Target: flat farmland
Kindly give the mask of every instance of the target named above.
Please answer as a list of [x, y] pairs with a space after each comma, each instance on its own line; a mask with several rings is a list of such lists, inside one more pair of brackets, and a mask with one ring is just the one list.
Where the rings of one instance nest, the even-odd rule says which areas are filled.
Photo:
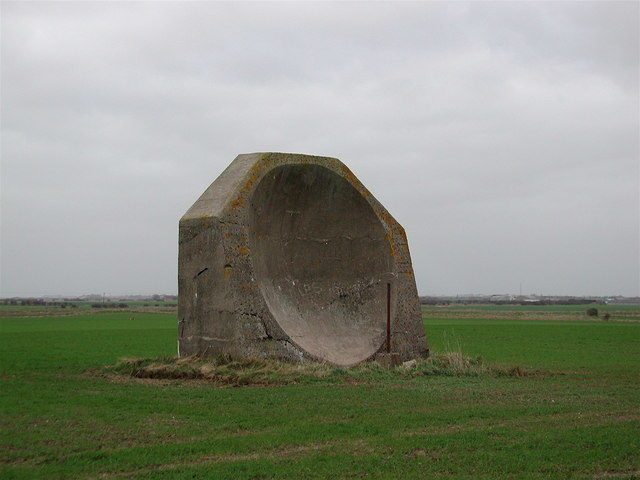
[[[339, 370], [324, 378], [276, 386], [220, 386], [207, 381], [142, 379], [107, 373], [104, 367], [116, 364], [120, 358], [174, 357], [176, 349], [176, 319], [173, 313], [79, 311], [69, 316], [6, 316], [0, 319], [0, 477], [5, 478], [226, 478], [231, 479], [318, 478], [640, 478], [640, 306], [598, 306], [600, 317], [585, 317], [585, 306], [549, 307], [444, 307], [424, 308], [424, 321], [432, 352], [437, 355], [456, 351], [495, 367], [518, 367], [530, 374], [516, 375], [441, 370], [425, 374], [390, 371], [351, 376]], [[611, 312], [609, 321], [602, 320], [604, 312]]]

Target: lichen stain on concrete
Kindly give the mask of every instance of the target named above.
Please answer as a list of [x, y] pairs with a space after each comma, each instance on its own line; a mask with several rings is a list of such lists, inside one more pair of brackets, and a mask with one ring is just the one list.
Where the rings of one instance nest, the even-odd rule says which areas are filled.
[[343, 163], [334, 158], [282, 153], [258, 153], [238, 156], [183, 216], [180, 222], [179, 259], [179, 355], [227, 355], [233, 358], [268, 357], [296, 361], [322, 361], [343, 366], [349, 366], [384, 355], [386, 332], [386, 286], [391, 283], [393, 293], [391, 303], [392, 353], [404, 361], [428, 354], [410, 256], [404, 230]]
[[232, 269], [231, 265], [228, 264], [224, 266], [224, 278], [228, 278], [230, 277], [232, 273]]

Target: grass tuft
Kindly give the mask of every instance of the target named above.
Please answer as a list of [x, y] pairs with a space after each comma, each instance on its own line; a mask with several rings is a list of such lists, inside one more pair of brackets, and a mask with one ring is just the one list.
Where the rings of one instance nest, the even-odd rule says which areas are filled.
[[526, 369], [520, 366], [505, 366], [485, 363], [481, 357], [469, 357], [458, 351], [454, 351], [435, 355], [416, 364], [417, 375], [464, 376], [483, 376], [506, 377], [516, 377], [539, 376], [546, 373], [538, 370], [532, 370]]
[[473, 376], [516, 377], [539, 376], [542, 372], [529, 370], [519, 366], [504, 367], [499, 365], [487, 364], [479, 357], [470, 357], [458, 352], [447, 352], [404, 364], [392, 369], [388, 369], [375, 362], [364, 363], [351, 368], [342, 368], [323, 363], [291, 363], [266, 359], [255, 359], [233, 360], [222, 358], [215, 359], [198, 357], [126, 358], [119, 361], [116, 365], [105, 367], [106, 373], [122, 376], [143, 379], [176, 380], [197, 380], [210, 382], [219, 385], [235, 386], [256, 385], [281, 385], [318, 382], [339, 383], [364, 383], [429, 376]]

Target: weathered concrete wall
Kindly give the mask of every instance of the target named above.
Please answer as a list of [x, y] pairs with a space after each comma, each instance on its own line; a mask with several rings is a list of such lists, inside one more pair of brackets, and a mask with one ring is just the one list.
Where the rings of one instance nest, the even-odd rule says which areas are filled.
[[179, 229], [179, 355], [227, 355], [235, 358], [270, 357], [299, 361], [318, 360], [346, 366], [374, 358], [384, 350], [386, 335], [386, 284], [391, 283], [392, 350], [403, 360], [427, 355], [428, 351], [406, 236], [403, 229], [345, 166], [337, 159], [294, 154], [258, 153], [238, 156], [204, 193], [181, 219]]

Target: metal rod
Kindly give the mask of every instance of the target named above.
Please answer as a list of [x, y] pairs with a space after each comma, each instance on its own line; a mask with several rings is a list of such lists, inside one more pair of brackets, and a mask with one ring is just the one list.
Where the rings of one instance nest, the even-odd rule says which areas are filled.
[[387, 353], [391, 353], [391, 284], [387, 282], [387, 318], [386, 343]]

